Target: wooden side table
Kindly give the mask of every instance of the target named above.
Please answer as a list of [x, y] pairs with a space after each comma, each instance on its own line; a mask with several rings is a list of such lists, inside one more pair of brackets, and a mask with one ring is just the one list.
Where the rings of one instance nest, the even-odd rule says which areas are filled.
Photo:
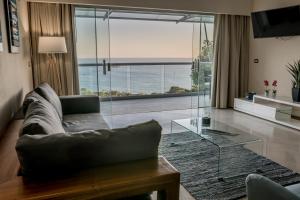
[[157, 159], [153, 159], [131, 162], [115, 165], [106, 166], [90, 170], [86, 170], [69, 177], [50, 180], [32, 180], [21, 177], [17, 177], [0, 185], [0, 195], [1, 199], [9, 200], [12, 199], [29, 199], [33, 200], [56, 199], [80, 200], [85, 199], [112, 199], [110, 200], [132, 196], [154, 191], [158, 191], [158, 199], [171, 200], [179, 200], [180, 174], [165, 158], [160, 157]]

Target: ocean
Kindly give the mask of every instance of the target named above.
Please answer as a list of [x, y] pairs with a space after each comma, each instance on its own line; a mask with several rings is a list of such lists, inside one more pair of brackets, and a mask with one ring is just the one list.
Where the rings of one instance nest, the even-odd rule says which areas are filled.
[[[112, 66], [110, 74], [108, 72], [105, 76], [101, 65], [97, 71], [97, 66], [89, 66], [79, 67], [79, 80], [81, 91], [85, 91], [96, 92], [99, 86], [99, 91], [109, 91], [110, 85], [112, 91], [117, 91], [121, 93], [126, 93], [143, 95], [161, 93], [165, 93], [169, 91], [172, 86], [175, 86], [189, 90], [192, 88], [191, 71], [191, 64], [177, 65], [174, 64], [170, 65], [132, 65]], [[193, 60], [190, 58], [113, 58], [110, 63], [152, 63], [167, 62], [171, 63], [176, 62], [185, 62], [189, 63]], [[78, 64], [95, 64], [97, 59], [86, 58], [82, 58], [78, 60]]]

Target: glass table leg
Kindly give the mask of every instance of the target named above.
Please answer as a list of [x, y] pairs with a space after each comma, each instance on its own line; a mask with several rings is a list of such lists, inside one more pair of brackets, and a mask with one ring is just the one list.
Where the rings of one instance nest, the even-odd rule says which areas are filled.
[[218, 150], [218, 161], [217, 172], [217, 176], [219, 181], [224, 181], [224, 178], [221, 176], [220, 167], [221, 151], [221, 148], [220, 147], [216, 145]]

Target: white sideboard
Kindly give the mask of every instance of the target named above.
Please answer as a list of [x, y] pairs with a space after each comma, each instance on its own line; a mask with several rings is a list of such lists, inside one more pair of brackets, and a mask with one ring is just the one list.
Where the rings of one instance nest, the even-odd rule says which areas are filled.
[[254, 96], [252, 101], [242, 98], [234, 98], [234, 109], [238, 111], [242, 112], [261, 118], [280, 124], [286, 126], [299, 130], [300, 130], [300, 103], [293, 102], [291, 98], [285, 97], [277, 97], [275, 98], [271, 97], [267, 97], [260, 95], [254, 95]]

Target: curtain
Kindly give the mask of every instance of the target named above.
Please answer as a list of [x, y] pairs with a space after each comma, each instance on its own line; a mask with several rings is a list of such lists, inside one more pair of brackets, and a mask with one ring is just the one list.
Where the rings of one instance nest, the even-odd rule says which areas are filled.
[[249, 45], [250, 17], [246, 16], [237, 16], [221, 14], [222, 15], [216, 15], [214, 33], [214, 69], [213, 76], [212, 99], [212, 106], [218, 108], [224, 108], [233, 107], [234, 98], [244, 96], [248, 89], [249, 61]]
[[[78, 80], [78, 73], [76, 65], [73, 30], [73, 10], [71, 5], [29, 2], [28, 4], [29, 20], [30, 34], [31, 54], [33, 73], [33, 79], [35, 87], [43, 82], [49, 83], [57, 93], [59, 95], [70, 95], [79, 93]], [[57, 62], [49, 64], [49, 55], [45, 54], [38, 54], [38, 44], [40, 36], [63, 36], [65, 37], [68, 54], [55, 54], [53, 59]]]

